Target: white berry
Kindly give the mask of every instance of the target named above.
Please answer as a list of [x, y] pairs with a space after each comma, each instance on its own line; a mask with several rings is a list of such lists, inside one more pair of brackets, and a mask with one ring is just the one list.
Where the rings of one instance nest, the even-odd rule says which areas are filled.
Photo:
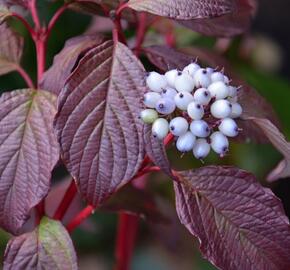
[[221, 72], [215, 72], [211, 74], [211, 81], [214, 82], [224, 82], [224, 74]]
[[208, 89], [212, 97], [215, 97], [217, 99], [222, 99], [226, 98], [229, 94], [229, 88], [224, 82], [218, 81], [216, 82], [214, 82], [210, 85], [209, 85]]
[[206, 70], [209, 75], [213, 74], [215, 71], [213, 68], [207, 67]]
[[155, 109], [161, 114], [166, 115], [170, 114], [175, 111], [176, 107], [174, 100], [169, 98], [161, 98], [156, 104]]
[[181, 152], [188, 152], [192, 150], [194, 146], [196, 139], [196, 137], [189, 131], [179, 137], [177, 140], [176, 145], [177, 149]]
[[190, 103], [187, 108], [187, 112], [190, 117], [194, 120], [200, 120], [204, 115], [204, 110], [203, 106], [193, 101], [193, 102]]
[[234, 97], [238, 96], [237, 95], [237, 87], [231, 86], [229, 86], [229, 95], [228, 96], [233, 98]]
[[217, 131], [212, 134], [210, 138], [211, 142], [211, 147], [213, 150], [213, 151], [222, 156], [224, 156], [228, 150], [229, 144], [229, 142], [226, 136], [221, 133], [222, 132]]
[[190, 125], [190, 129], [193, 134], [198, 137], [204, 138], [209, 136], [210, 132], [210, 129], [207, 123], [203, 120], [194, 120]]
[[230, 80], [225, 74], [224, 77], [224, 83], [228, 85], [229, 85], [230, 81]]
[[187, 110], [188, 105], [194, 100], [193, 95], [188, 92], [179, 92], [174, 98], [175, 103], [178, 109], [179, 108], [181, 110]]
[[170, 121], [169, 128], [171, 133], [176, 136], [181, 136], [187, 132], [188, 130], [189, 125], [186, 119], [182, 117], [176, 117]]
[[143, 110], [140, 114], [140, 117], [144, 123], [148, 124], [152, 124], [158, 117], [158, 113], [155, 110], [151, 109], [147, 109]]
[[166, 88], [162, 90], [161, 96], [164, 97], [172, 99], [174, 99], [175, 95], [176, 97], [177, 92], [176, 90], [170, 87], [166, 87]]
[[146, 107], [151, 108], [155, 108], [155, 107], [157, 103], [161, 98], [161, 95], [159, 93], [153, 92], [149, 92], [144, 95], [144, 103]]
[[156, 72], [150, 72], [146, 79], [146, 83], [150, 90], [154, 91], [155, 92], [161, 92], [167, 85], [167, 81], [165, 76], [160, 74]]
[[183, 72], [182, 73], [180, 72], [176, 78], [175, 81], [175, 87], [178, 92], [192, 92], [194, 88], [194, 81], [192, 77], [188, 74]]
[[230, 102], [226, 100], [222, 99], [214, 102], [211, 106], [210, 110], [212, 115], [216, 118], [220, 119], [229, 117], [232, 111], [232, 106]]
[[168, 85], [173, 88], [175, 87], [175, 82], [176, 78], [178, 75], [178, 70], [176, 69], [172, 69], [174, 70], [167, 71], [165, 74], [165, 75], [167, 82]]
[[190, 64], [183, 69], [183, 73], [184, 72], [188, 74], [193, 77], [196, 72], [196, 71], [200, 69], [200, 66], [196, 63], [192, 63]]
[[196, 90], [193, 96], [194, 100], [195, 101], [200, 104], [203, 105], [208, 105], [211, 99], [211, 95], [209, 91], [205, 88], [200, 88]]
[[195, 85], [197, 88], [201, 88], [202, 87], [206, 88], [210, 85], [211, 81], [209, 74], [208, 74], [206, 69], [202, 69], [202, 68], [197, 71], [196, 72], [194, 76]]
[[232, 118], [237, 118], [241, 116], [243, 111], [242, 107], [241, 106], [239, 103], [232, 103], [232, 108], [230, 116]]
[[231, 137], [235, 137], [237, 136], [239, 131], [238, 127], [236, 123], [233, 119], [229, 118], [226, 118], [222, 120], [218, 128], [225, 136]]
[[203, 159], [209, 154], [210, 150], [210, 146], [205, 139], [197, 139], [193, 148], [193, 155], [198, 159]]
[[169, 131], [169, 124], [167, 120], [163, 118], [157, 118], [159, 119], [155, 120], [152, 126], [152, 132], [153, 136], [161, 140], [165, 138], [167, 135]]

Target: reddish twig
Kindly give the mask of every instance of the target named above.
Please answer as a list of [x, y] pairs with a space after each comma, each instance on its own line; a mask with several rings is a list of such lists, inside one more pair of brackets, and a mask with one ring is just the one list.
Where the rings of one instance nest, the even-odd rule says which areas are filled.
[[32, 0], [28, 2], [29, 4], [29, 9], [31, 13], [32, 18], [35, 25], [36, 29], [37, 30], [41, 29], [41, 26], [39, 18], [37, 9], [36, 4], [36, 0]]
[[20, 74], [25, 81], [28, 87], [34, 89], [35, 87], [35, 86], [32, 80], [25, 70], [19, 65], [16, 66], [16, 71]]
[[[112, 31], [115, 31], [118, 33], [118, 41], [120, 41], [124, 44], [127, 45], [126, 37], [125, 37], [122, 27], [121, 22], [119, 17], [117, 16], [118, 17], [113, 20], [115, 27], [116, 28]], [[113, 33], [114, 36], [114, 32]]]
[[71, 232], [77, 227], [87, 218], [93, 213], [95, 208], [91, 205], [89, 205], [83, 209], [66, 227], [69, 233], [70, 232]]
[[51, 35], [50, 34], [56, 23], [64, 12], [66, 11], [68, 7], [71, 3], [66, 3], [61, 7], [59, 8], [51, 19], [48, 25], [47, 30], [47, 34], [46, 32], [47, 38]]
[[37, 84], [39, 84], [45, 70], [46, 62], [46, 49], [47, 39], [46, 34], [42, 34], [40, 31], [34, 40], [35, 41], [37, 57]]
[[116, 15], [119, 16], [120, 16], [124, 9], [129, 7], [128, 4], [128, 2], [126, 3], [127, 2], [120, 4], [117, 10], [116, 11]]
[[35, 36], [35, 32], [34, 30], [27, 21], [27, 20], [20, 15], [16, 13], [12, 13], [12, 17], [13, 17], [19, 20], [25, 27], [28, 31], [30, 33], [31, 37], [34, 37]]
[[76, 195], [77, 193], [77, 187], [74, 180], [73, 178], [65, 193], [62, 200], [59, 205], [55, 213], [53, 218], [57, 220], [62, 220], [65, 214]]
[[116, 265], [115, 270], [130, 270], [130, 264], [136, 240], [139, 222], [139, 217], [125, 213], [119, 213], [119, 221], [117, 231], [117, 237], [115, 254], [116, 258]]
[[139, 14], [139, 22], [138, 26], [136, 42], [135, 51], [136, 56], [140, 55], [141, 47], [144, 41], [147, 28], [146, 25], [147, 14], [142, 12], [142, 13]]

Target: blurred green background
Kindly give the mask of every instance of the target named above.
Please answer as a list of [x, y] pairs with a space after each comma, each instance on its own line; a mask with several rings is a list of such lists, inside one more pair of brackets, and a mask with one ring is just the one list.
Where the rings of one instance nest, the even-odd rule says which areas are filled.
[[[237, 38], [225, 55], [242, 77], [259, 91], [274, 107], [280, 118], [285, 135], [289, 138], [290, 134], [290, 117], [289, 102], [290, 98], [289, 77], [290, 68], [289, 61], [290, 45], [289, 31], [290, 19], [286, 11], [290, 9], [290, 4], [282, 0], [276, 0], [274, 5], [261, 0], [257, 16], [253, 24], [252, 32], [246, 37], [249, 43], [245, 44], [243, 39]], [[160, 206], [164, 213], [171, 218], [172, 222], [166, 225], [149, 223], [142, 220], [132, 265], [132, 270], [152, 269], [157, 270], [206, 270], [215, 268], [202, 258], [198, 250], [198, 244], [178, 222], [174, 209], [174, 199], [171, 182], [161, 174], [155, 174], [149, 181], [148, 188], [157, 194]], [[80, 269], [88, 270], [93, 269], [111, 269], [114, 264], [114, 247], [117, 215], [97, 211], [88, 224], [76, 230], [72, 235], [78, 254], [80, 262]], [[223, 164], [232, 164], [252, 172], [256, 175], [263, 185], [268, 185], [264, 180], [265, 176], [276, 164], [282, 157], [271, 145], [239, 144], [232, 143], [230, 154], [226, 159], [219, 160], [213, 155], [206, 160], [206, 164], [218, 163]], [[61, 50], [66, 39], [83, 33], [89, 27], [92, 20], [90, 16], [67, 11], [61, 18], [53, 31], [49, 41], [47, 58], [48, 66], [52, 63], [53, 56]], [[25, 29], [20, 23], [13, 20], [9, 23], [25, 37], [25, 48], [22, 65], [35, 80], [36, 72], [36, 64], [34, 46]], [[215, 38], [204, 37], [179, 26], [176, 30], [178, 46], [203, 46], [213, 49]], [[290, 179], [284, 179], [271, 186], [275, 192], [283, 201], [286, 212], [290, 215]], [[24, 82], [18, 74], [13, 73], [0, 77], [0, 92], [7, 91], [25, 87]], [[190, 155], [186, 155], [180, 159], [178, 154], [171, 148], [169, 152], [176, 167], [181, 168], [190, 168], [202, 166], [199, 162], [195, 161]], [[61, 3], [51, 3], [41, 0], [39, 4], [41, 17], [48, 21]], [[9, 236], [0, 230], [0, 254], [3, 254]], [[66, 174], [62, 169], [58, 169], [55, 175], [57, 180]], [[128, 30], [125, 34], [129, 37], [134, 35], [133, 30]], [[240, 52], [247, 47], [247, 58]], [[154, 36], [153, 31], [148, 34]]]

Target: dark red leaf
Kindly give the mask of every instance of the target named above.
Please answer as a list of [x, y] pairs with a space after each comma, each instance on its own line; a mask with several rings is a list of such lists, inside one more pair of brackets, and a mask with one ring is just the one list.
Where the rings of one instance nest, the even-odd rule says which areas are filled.
[[76, 256], [72, 241], [67, 231], [60, 222], [44, 217], [41, 221], [40, 225], [34, 231], [12, 238], [9, 242], [5, 252], [4, 261], [4, 270], [25, 269], [33, 270], [50, 269], [73, 270], [78, 269]]
[[177, 212], [181, 221], [191, 233], [199, 238], [201, 251], [208, 260], [220, 269], [233, 270], [247, 269], [264, 270], [285, 270], [290, 269], [290, 231], [289, 222], [284, 213], [280, 200], [268, 189], [261, 187], [252, 174], [233, 167], [219, 167], [211, 166], [192, 171], [185, 171], [180, 173], [180, 182], [175, 183], [176, 201]]
[[0, 101], [0, 153], [1, 157], [0, 162], [0, 226], [15, 235], [27, 219], [29, 215], [30, 210], [42, 200], [48, 193], [50, 185], [51, 172], [59, 158], [59, 151], [57, 141], [53, 131], [52, 123], [56, 110], [55, 105], [56, 101], [56, 97], [50, 93], [45, 91], [28, 89], [24, 89], [2, 94]]
[[7, 23], [3, 23], [0, 27], [0, 75], [2, 75], [10, 72], [16, 70], [19, 66], [20, 61], [21, 59], [23, 48], [23, 38], [17, 34], [10, 28], [5, 24]]
[[89, 35], [85, 36], [75, 37], [68, 40], [62, 50], [59, 54], [55, 56], [53, 64], [49, 70], [45, 72], [40, 83], [40, 88], [41, 88], [54, 93], [58, 95], [72, 71], [77, 65], [81, 57], [85, 55], [86, 52], [102, 43], [105, 39], [101, 36], [97, 35]]
[[236, 8], [235, 1], [231, 0], [181, 0], [177, 1], [173, 0], [129, 0], [128, 4], [130, 8], [131, 8], [137, 11], [143, 11], [151, 13], [157, 15], [171, 18], [176, 19], [184, 20], [188, 20], [196, 18], [206, 18], [218, 16], [231, 12]]
[[205, 35], [211, 36], [226, 37], [230, 37], [241, 34], [246, 31], [247, 31], [250, 26], [252, 18], [255, 12], [256, 8], [256, 3], [249, 3], [248, 4], [249, 0], [238, 0], [237, 9], [236, 9], [229, 13], [218, 17], [210, 18], [198, 19], [182, 21], [178, 22], [194, 31], [195, 31]]
[[144, 85], [144, 77], [145, 71], [142, 65], [127, 47], [120, 43], [114, 46], [113, 42], [108, 41], [89, 51], [79, 64], [60, 94], [58, 106], [59, 110], [55, 123], [55, 127], [60, 144], [63, 159], [69, 171], [78, 183], [81, 192], [88, 202], [95, 206], [103, 201], [133, 177], [138, 170], [144, 156], [143, 126], [138, 117], [143, 106], [142, 102], [143, 94], [146, 89]]
[[0, 4], [4, 6], [8, 7], [12, 6], [17, 5], [21, 6], [25, 8], [29, 8], [28, 7], [29, 2], [31, 2], [31, 0], [0, 0]]

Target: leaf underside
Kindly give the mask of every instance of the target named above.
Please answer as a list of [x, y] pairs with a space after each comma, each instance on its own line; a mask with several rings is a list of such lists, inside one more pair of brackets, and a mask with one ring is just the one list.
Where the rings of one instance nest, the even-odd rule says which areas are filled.
[[61, 147], [62, 157], [68, 169], [77, 182], [81, 193], [89, 203], [95, 206], [102, 202], [134, 176], [138, 170], [144, 157], [143, 125], [138, 117], [142, 107], [142, 98], [145, 91], [144, 82], [144, 69], [142, 65], [128, 48], [119, 42], [115, 46], [112, 41], [107, 41], [87, 53], [71, 76], [60, 94], [58, 106], [59, 110], [55, 122], [55, 128]]
[[178, 215], [181, 221], [193, 235], [197, 236], [200, 242], [200, 248], [205, 257], [212, 263], [221, 269], [234, 270], [242, 269], [247, 270], [285, 270], [290, 269], [290, 229], [288, 220], [284, 213], [281, 203], [269, 189], [264, 188], [257, 183], [254, 176], [249, 173], [233, 167], [221, 167], [209, 166], [193, 171], [185, 171], [180, 173], [181, 181], [175, 184], [176, 204]]
[[50, 187], [51, 172], [59, 158], [59, 154], [58, 145], [54, 134], [52, 125], [54, 116], [56, 112], [55, 104], [56, 102], [56, 97], [48, 92], [40, 90], [24, 89], [2, 94], [0, 101], [0, 152], [1, 156], [0, 167], [0, 226], [15, 235], [27, 219], [31, 209], [40, 202], [42, 198], [46, 196]]
[[173, 0], [130, 0], [128, 3], [129, 7], [137, 11], [143, 11], [151, 13], [157, 15], [171, 18], [175, 19], [186, 20], [197, 18], [206, 18], [218, 16], [231, 12], [235, 9], [235, 1], [229, 0], [181, 0], [177, 1]]
[[6, 249], [4, 259], [4, 270], [24, 269], [37, 270], [47, 269], [70, 270], [74, 270], [78, 269], [76, 256], [72, 241], [67, 231], [60, 222], [44, 217], [41, 221], [40, 225], [32, 232], [23, 234], [17, 237], [12, 238], [9, 242]]

